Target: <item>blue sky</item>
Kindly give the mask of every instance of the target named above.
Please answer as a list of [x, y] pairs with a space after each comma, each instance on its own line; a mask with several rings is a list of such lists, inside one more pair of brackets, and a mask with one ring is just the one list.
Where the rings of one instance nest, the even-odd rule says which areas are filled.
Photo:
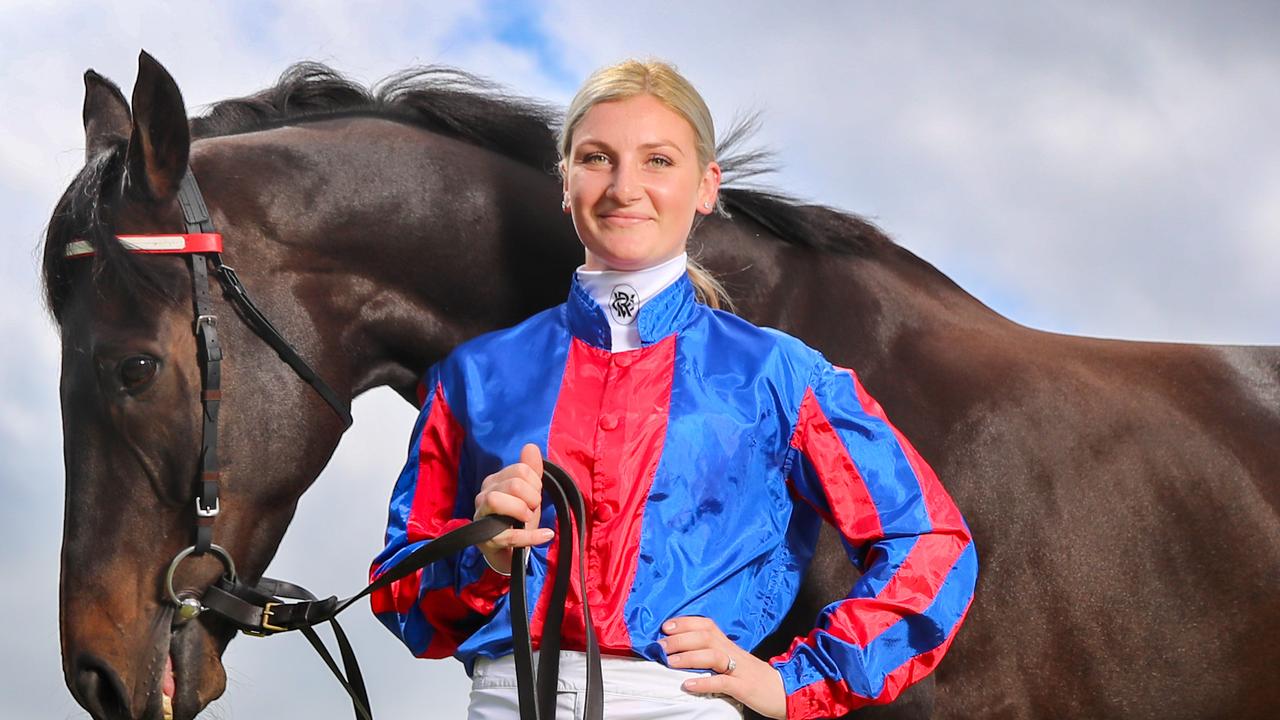
[[[1279, 12], [1274, 4], [1114, 3], [789, 3], [737, 2], [643, 4], [394, 2], [359, 7], [335, 2], [184, 4], [123, 0], [111, 3], [7, 3], [0, 7], [0, 68], [7, 111], [0, 115], [0, 209], [7, 222], [0, 240], [0, 454], [0, 573], [11, 580], [0, 589], [0, 612], [25, 621], [11, 624], [0, 658], [0, 717], [83, 717], [61, 682], [56, 635], [57, 555], [61, 529], [61, 434], [57, 397], [58, 339], [39, 302], [34, 251], [55, 200], [83, 160], [81, 73], [91, 66], [131, 90], [139, 48], [152, 52], [176, 77], [191, 108], [268, 86], [290, 61], [317, 58], [368, 83], [411, 64], [447, 63], [493, 78], [520, 93], [563, 103], [590, 69], [630, 54], [671, 59], [701, 88], [722, 127], [739, 110], [760, 109], [764, 123], [758, 140], [776, 150], [783, 168], [768, 183], [802, 197], [867, 215], [984, 302], [1019, 322], [1054, 331], [1152, 340], [1280, 344], [1273, 310], [1280, 302], [1280, 96]], [[380, 541], [386, 501], [414, 417], [411, 409], [388, 392], [372, 392], [355, 403], [357, 424], [306, 498], [271, 570], [335, 592], [356, 587]], [[228, 655], [232, 684], [217, 717], [292, 716], [346, 712], [300, 637], [236, 641]], [[406, 717], [430, 706], [447, 716], [465, 706], [465, 679], [453, 662], [415, 662], [361, 609], [350, 623], [370, 669], [379, 714]], [[274, 697], [261, 677], [284, 664], [292, 693]]]

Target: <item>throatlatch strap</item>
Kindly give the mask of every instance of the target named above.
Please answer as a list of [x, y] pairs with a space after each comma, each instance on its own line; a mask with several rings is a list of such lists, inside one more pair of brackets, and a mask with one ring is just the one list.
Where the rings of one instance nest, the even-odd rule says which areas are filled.
[[253, 301], [233, 268], [219, 263], [218, 270], [224, 286], [241, 311], [242, 318], [254, 329], [255, 333], [272, 347], [283, 361], [287, 363], [301, 378], [312, 386], [340, 417], [344, 424], [344, 429], [352, 426], [353, 420], [349, 410], [334, 390], [295, 351], [266, 317]]

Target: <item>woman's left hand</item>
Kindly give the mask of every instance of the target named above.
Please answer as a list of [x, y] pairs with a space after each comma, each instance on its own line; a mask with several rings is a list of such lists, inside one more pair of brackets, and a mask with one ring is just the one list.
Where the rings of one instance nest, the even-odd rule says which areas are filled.
[[[773, 666], [740, 648], [726, 637], [712, 619], [696, 616], [685, 616], [671, 619], [664, 623], [662, 629], [667, 636], [659, 641], [667, 653], [669, 665], [674, 668], [689, 669], [709, 669], [715, 671], [716, 675], [693, 677], [681, 685], [687, 691], [700, 694], [720, 694], [730, 696], [761, 715], [771, 718], [786, 718], [786, 695], [781, 675]], [[732, 672], [728, 672], [731, 659], [734, 666]]]

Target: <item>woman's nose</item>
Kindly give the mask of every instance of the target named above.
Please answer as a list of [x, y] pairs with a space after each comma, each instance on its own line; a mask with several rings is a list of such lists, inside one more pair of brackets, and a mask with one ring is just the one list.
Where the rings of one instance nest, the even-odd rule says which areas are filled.
[[609, 191], [615, 201], [621, 204], [630, 204], [640, 199], [642, 192], [642, 184], [637, 170], [626, 163], [620, 163], [615, 169]]

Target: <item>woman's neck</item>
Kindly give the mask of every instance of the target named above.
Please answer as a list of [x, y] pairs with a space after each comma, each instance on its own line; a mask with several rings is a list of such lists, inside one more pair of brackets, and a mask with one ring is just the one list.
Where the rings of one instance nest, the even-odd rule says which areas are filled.
[[588, 270], [584, 264], [576, 270], [578, 282], [601, 306], [610, 324], [612, 339], [612, 351], [617, 352], [639, 348], [641, 344], [636, 318], [641, 307], [650, 299], [669, 286], [685, 273], [687, 266], [687, 252], [652, 267], [632, 271], [610, 270]]

